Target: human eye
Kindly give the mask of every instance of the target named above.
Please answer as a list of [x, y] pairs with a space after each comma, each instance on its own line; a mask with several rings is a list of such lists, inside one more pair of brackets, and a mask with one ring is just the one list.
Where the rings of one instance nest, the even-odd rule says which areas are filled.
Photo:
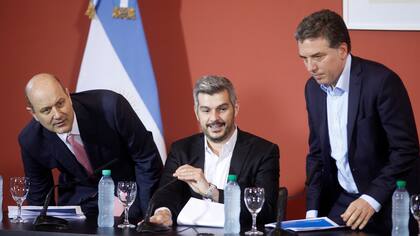
[[325, 57], [325, 55], [321, 54], [316, 54], [318, 55], [314, 55], [313, 58], [314, 61], [318, 62], [322, 61]]
[[219, 113], [220, 112], [224, 112], [228, 110], [228, 106], [222, 106], [218, 108]]
[[304, 56], [300, 56], [300, 57], [306, 65], [307, 61], [308, 63], [308, 58]]
[[42, 108], [40, 111], [40, 113], [47, 115], [51, 112], [51, 107], [45, 107], [47, 108]]
[[63, 107], [65, 103], [64, 99], [59, 100], [56, 104], [56, 105], [58, 108], [62, 108]]
[[200, 110], [200, 112], [204, 113], [208, 113], [210, 109], [205, 107], [201, 107]]

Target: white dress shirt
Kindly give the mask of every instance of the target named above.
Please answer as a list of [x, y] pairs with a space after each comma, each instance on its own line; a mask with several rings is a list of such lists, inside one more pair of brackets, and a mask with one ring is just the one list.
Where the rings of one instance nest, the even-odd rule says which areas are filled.
[[216, 185], [218, 189], [223, 189], [227, 181], [227, 177], [229, 173], [230, 165], [231, 160], [233, 152], [237, 139], [237, 128], [235, 128], [235, 131], [226, 143], [222, 145], [222, 148], [218, 156], [215, 154], [208, 145], [207, 138], [208, 137], [204, 136], [205, 142], [205, 152], [204, 173], [205, 177], [208, 182]]

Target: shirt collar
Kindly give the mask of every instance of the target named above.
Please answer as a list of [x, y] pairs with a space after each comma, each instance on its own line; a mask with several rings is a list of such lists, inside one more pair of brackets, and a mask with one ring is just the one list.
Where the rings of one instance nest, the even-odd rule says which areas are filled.
[[339, 78], [335, 87], [333, 88], [332, 86], [326, 85], [321, 84], [320, 86], [323, 91], [330, 95], [340, 95], [344, 93], [349, 91], [349, 85], [350, 75], [351, 63], [352, 59], [351, 54], [348, 54], [346, 61], [345, 66]]
[[69, 134], [78, 135], [80, 136], [80, 133], [77, 120], [76, 114], [73, 111], [74, 115], [73, 122], [71, 131], [67, 133], [63, 133], [61, 134], [57, 133], [57, 134], [61, 140], [63, 140], [65, 143], [67, 139], [67, 137]]
[[[219, 152], [219, 157], [223, 158], [223, 157], [227, 156], [228, 153], [233, 152], [233, 150], [237, 140], [237, 136], [238, 130], [237, 132], [237, 128], [235, 125], [235, 129], [232, 135], [227, 142], [222, 145], [222, 149], [220, 153]], [[208, 141], [206, 136], [204, 134], [205, 151], [210, 154], [214, 154], [215, 155], [209, 146], [207, 141]]]

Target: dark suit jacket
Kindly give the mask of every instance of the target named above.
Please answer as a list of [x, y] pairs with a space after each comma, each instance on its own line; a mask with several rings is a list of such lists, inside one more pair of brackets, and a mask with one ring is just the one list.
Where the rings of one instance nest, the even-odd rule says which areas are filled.
[[[147, 131], [132, 108], [124, 97], [116, 93], [105, 90], [93, 90], [70, 95], [76, 115], [81, 137], [93, 169], [97, 169], [115, 159], [119, 160], [106, 169], [111, 169], [111, 175], [115, 183], [122, 180], [132, 180], [137, 182], [138, 188], [138, 194], [135, 202], [130, 209], [130, 217], [141, 217], [146, 210], [151, 195], [157, 187], [162, 169], [162, 163], [151, 133]], [[58, 205], [81, 205], [85, 214], [97, 213], [97, 185], [102, 173], [88, 179], [85, 169], [81, 166], [72, 153], [56, 134], [47, 130], [33, 119], [20, 133], [19, 138], [25, 174], [31, 180], [31, 184], [28, 199], [29, 205], [42, 205], [47, 193], [54, 183], [51, 170], [56, 168], [60, 171], [59, 184], [64, 188], [59, 188]], [[82, 183], [72, 184], [81, 180]]]
[[[419, 178], [419, 145], [415, 122], [409, 98], [404, 86], [397, 74], [380, 64], [353, 56], [352, 59], [349, 90], [347, 134], [348, 140], [348, 159], [352, 174], [360, 194], [366, 194], [372, 197], [382, 205], [382, 209], [388, 209], [387, 216], [390, 220], [390, 211], [391, 197], [396, 185], [396, 179], [404, 179], [408, 181], [408, 189], [411, 193], [420, 191]], [[307, 210], [317, 209], [321, 215], [326, 215], [335, 201], [339, 187], [335, 162], [330, 155], [330, 146], [328, 132], [326, 104], [326, 94], [312, 77], [306, 84], [305, 92], [310, 132], [309, 141], [310, 149], [307, 158]]]
[[[243, 198], [243, 190], [247, 187], [252, 187], [256, 186], [265, 188], [265, 202], [261, 211], [258, 216], [258, 222], [263, 223], [274, 222], [276, 218], [277, 207], [277, 200], [279, 185], [279, 150], [277, 145], [251, 134], [242, 131], [238, 129], [238, 135], [231, 160], [229, 174], [236, 174], [238, 183], [241, 189], [241, 211], [240, 220], [242, 226], [250, 225], [251, 220], [251, 216], [244, 203]], [[161, 187], [173, 179], [172, 175], [178, 167], [187, 164], [204, 170], [205, 153], [204, 146], [204, 135], [200, 133], [178, 141], [173, 144], [167, 159], [160, 184]], [[161, 207], [167, 207], [171, 210], [174, 222], [176, 222], [177, 217], [183, 207], [191, 197], [202, 198], [199, 194], [195, 193], [185, 182], [177, 181], [157, 193], [154, 209]], [[219, 189], [220, 193], [220, 202], [223, 203], [223, 190]]]

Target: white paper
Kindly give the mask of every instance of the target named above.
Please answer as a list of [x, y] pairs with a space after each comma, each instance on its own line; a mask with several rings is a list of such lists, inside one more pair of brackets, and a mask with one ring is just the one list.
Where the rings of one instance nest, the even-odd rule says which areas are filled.
[[190, 198], [189, 200], [182, 210], [178, 216], [177, 221], [178, 225], [192, 225], [214, 227], [224, 227], [224, 204], [218, 203], [202, 200], [195, 198]]
[[[49, 206], [48, 208], [47, 215], [61, 217], [59, 218], [70, 219], [84, 219], [86, 218], [82, 211], [81, 210], [80, 206]], [[41, 206], [22, 206], [22, 210], [21, 215], [23, 219], [32, 219], [37, 217], [40, 213], [43, 207]], [[16, 217], [17, 216], [18, 208], [17, 206], [8, 206], [8, 217], [11, 219]]]

